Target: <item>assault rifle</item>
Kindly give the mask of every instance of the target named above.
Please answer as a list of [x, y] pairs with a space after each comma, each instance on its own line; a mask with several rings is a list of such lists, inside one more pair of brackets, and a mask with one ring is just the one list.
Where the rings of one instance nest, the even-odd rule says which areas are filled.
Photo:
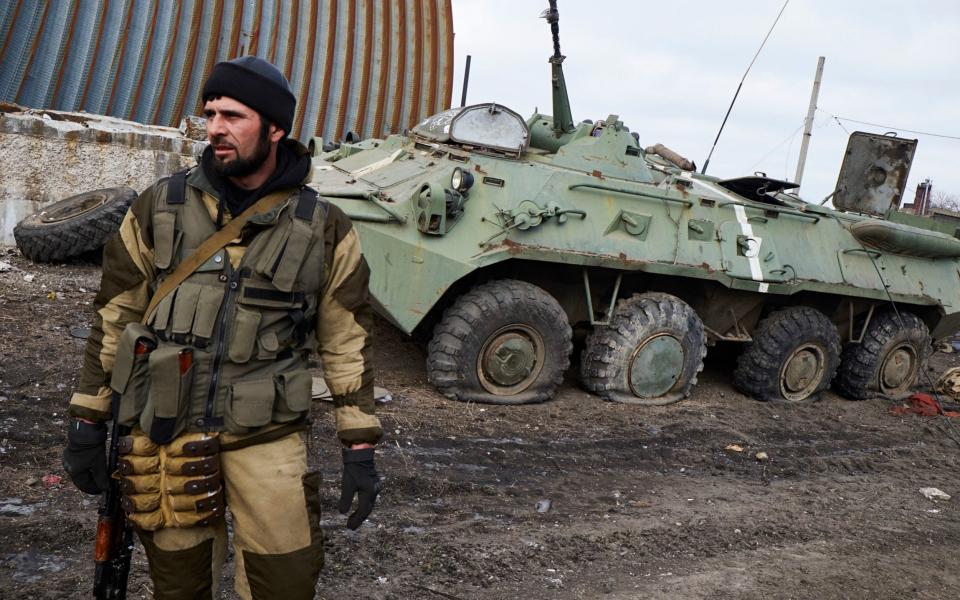
[[104, 492], [98, 516], [95, 553], [94, 597], [98, 600], [126, 600], [127, 584], [133, 547], [133, 529], [121, 505], [121, 492], [119, 480], [113, 476], [118, 467], [120, 438], [130, 433], [130, 428], [118, 425], [119, 394], [114, 392], [112, 400], [113, 417], [107, 466], [109, 478], [108, 489]]

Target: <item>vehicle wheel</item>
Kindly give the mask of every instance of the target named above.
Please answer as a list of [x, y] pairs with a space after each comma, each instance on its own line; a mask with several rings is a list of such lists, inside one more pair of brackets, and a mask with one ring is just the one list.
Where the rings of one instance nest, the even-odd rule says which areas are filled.
[[596, 327], [588, 337], [581, 359], [581, 378], [585, 387], [605, 399], [625, 403], [649, 405], [661, 405], [673, 403], [687, 396], [703, 366], [703, 359], [706, 353], [704, 328], [701, 319], [689, 305], [672, 295], [660, 293], [644, 293], [619, 302], [608, 325]]
[[51, 204], [39, 212], [25, 218], [14, 229], [14, 235], [18, 248], [28, 258], [36, 262], [58, 261], [95, 250], [103, 246], [117, 230], [132, 201], [138, 196], [134, 190], [126, 187], [116, 187], [82, 193]]
[[835, 326], [826, 315], [811, 307], [795, 306], [776, 311], [761, 321], [753, 334], [753, 340], [739, 357], [734, 374], [734, 383], [737, 388], [759, 400], [798, 402], [809, 399], [817, 400], [820, 393], [829, 385], [837, 370], [840, 348], [839, 335]]
[[840, 393], [851, 399], [865, 399], [879, 394], [899, 399], [907, 395], [927, 361], [932, 349], [929, 332], [922, 320], [912, 313], [901, 311], [902, 327], [893, 311], [883, 311], [875, 314], [869, 323], [861, 344], [849, 343], [844, 347], [835, 386]]
[[479, 285], [458, 299], [444, 314], [428, 346], [427, 369], [429, 382], [450, 399], [497, 404], [521, 404], [545, 401], [553, 396], [568, 366], [572, 345], [572, 333], [565, 313], [556, 300], [541, 288], [525, 282], [513, 280], [498, 280]]

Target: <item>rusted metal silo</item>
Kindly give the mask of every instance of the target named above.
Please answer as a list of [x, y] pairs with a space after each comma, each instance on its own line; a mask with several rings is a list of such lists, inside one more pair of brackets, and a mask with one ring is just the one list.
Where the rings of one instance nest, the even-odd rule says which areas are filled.
[[31, 107], [104, 114], [151, 124], [176, 126], [184, 116], [199, 113], [199, 93], [204, 77], [215, 62], [250, 53], [272, 61], [287, 75], [299, 100], [292, 134], [303, 141], [315, 135], [338, 141], [350, 130], [364, 136], [381, 136], [410, 126], [426, 116], [449, 107], [452, 86], [453, 36], [451, 0], [49, 0], [0, 2], [0, 100]]

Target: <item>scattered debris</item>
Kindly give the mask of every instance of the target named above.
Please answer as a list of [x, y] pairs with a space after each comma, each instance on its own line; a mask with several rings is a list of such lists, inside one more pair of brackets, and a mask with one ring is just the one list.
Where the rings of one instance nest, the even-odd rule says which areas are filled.
[[58, 297], [56, 292], [55, 291], [52, 291], [48, 292], [47, 297], [50, 300], [57, 300]]
[[729, 452], [735, 452], [739, 453], [744, 452], [744, 447], [738, 444], [729, 444], [723, 449]]
[[33, 281], [36, 275], [29, 273], [28, 273], [23, 276], [23, 280], [28, 283], [34, 282]]
[[541, 514], [548, 512], [551, 508], [553, 502], [549, 499], [542, 499], [537, 502], [536, 507], [536, 511]]
[[42, 480], [44, 487], [51, 487], [60, 484], [62, 479], [60, 476], [52, 474], [48, 474], [43, 476]]
[[29, 486], [30, 487], [34, 486], [40, 482], [40, 479], [39, 479], [35, 477], [30, 477], [25, 481], [25, 485]]
[[944, 340], [939, 342], [936, 347], [936, 351], [949, 354], [955, 352], [953, 345], [948, 340]]
[[69, 333], [72, 337], [80, 339], [87, 339], [90, 335], [91, 332], [89, 327], [70, 327]]
[[756, 460], [762, 462], [768, 460], [768, 455], [766, 452], [760, 451], [762, 452], [757, 452], [755, 456]]
[[47, 580], [47, 584], [58, 577], [52, 575], [63, 571], [68, 568], [69, 562], [56, 555], [42, 554], [31, 551], [21, 553], [0, 555], [0, 564], [13, 580], [19, 583], [36, 583]]
[[946, 395], [955, 400], [960, 400], [960, 367], [953, 367], [944, 372], [935, 384], [934, 388], [938, 393]]
[[909, 405], [890, 406], [890, 414], [897, 416], [902, 416], [906, 414], [915, 414], [923, 416], [935, 416], [942, 415], [948, 417], [956, 417], [960, 416], [960, 412], [953, 410], [944, 410], [942, 404], [929, 394], [920, 392], [912, 394], [908, 399]]
[[0, 516], [16, 517], [17, 516], [28, 516], [32, 514], [36, 511], [36, 506], [23, 503], [23, 500], [19, 498], [8, 498], [4, 499], [0, 499]]
[[951, 499], [950, 495], [937, 488], [933, 487], [925, 487], [919, 489], [919, 492], [926, 498], [933, 501], [940, 500], [946, 501]]
[[393, 400], [392, 394], [384, 388], [378, 386], [374, 386], [374, 399], [377, 404], [387, 404]]
[[8, 272], [9, 271], [16, 270], [16, 268], [12, 265], [11, 264], [6, 262], [0, 261], [0, 273]]

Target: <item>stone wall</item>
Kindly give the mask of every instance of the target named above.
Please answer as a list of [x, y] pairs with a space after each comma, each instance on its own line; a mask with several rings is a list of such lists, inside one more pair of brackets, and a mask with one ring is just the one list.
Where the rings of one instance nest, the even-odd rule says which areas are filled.
[[203, 137], [194, 122], [180, 129], [152, 126], [95, 115], [44, 110], [29, 110], [13, 105], [0, 105], [0, 244], [14, 244], [13, 228], [23, 218], [58, 200], [90, 190], [118, 186], [128, 186], [140, 192], [158, 178], [193, 164], [205, 143], [188, 137]]

